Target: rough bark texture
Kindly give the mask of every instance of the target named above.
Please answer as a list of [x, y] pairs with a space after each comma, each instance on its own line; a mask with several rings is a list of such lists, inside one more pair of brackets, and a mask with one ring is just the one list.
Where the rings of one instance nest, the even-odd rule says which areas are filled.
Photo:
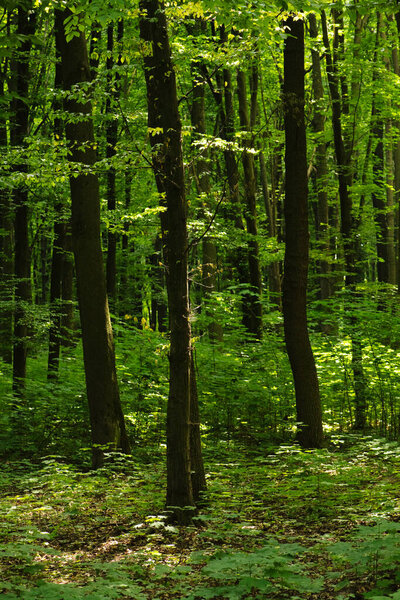
[[[14, 273], [16, 282], [15, 293], [13, 360], [13, 391], [16, 396], [23, 396], [25, 387], [28, 327], [26, 320], [25, 304], [31, 302], [31, 283], [30, 279], [31, 257], [28, 226], [29, 214], [27, 188], [22, 184], [13, 190], [14, 216]], [[16, 53], [16, 57], [11, 66], [14, 89], [16, 94], [12, 101], [11, 111], [13, 115], [10, 125], [10, 140], [11, 146], [20, 147], [24, 145], [24, 139], [28, 133], [29, 119], [29, 56], [31, 45], [31, 37], [35, 30], [35, 13], [30, 11], [31, 3], [27, 2], [23, 7], [18, 7], [17, 18], [17, 35], [22, 37]], [[16, 171], [27, 172], [27, 165], [24, 161], [14, 166]]]
[[309, 243], [307, 198], [308, 194], [306, 143], [306, 137], [304, 117], [304, 22], [289, 16], [284, 23], [288, 35], [285, 41], [284, 52], [284, 73], [283, 96], [285, 115], [285, 129], [286, 149], [285, 156], [286, 178], [284, 213], [286, 232], [286, 245], [284, 267], [283, 294], [283, 307], [285, 340], [294, 379], [296, 396], [297, 419], [301, 424], [298, 431], [298, 440], [305, 447], [320, 447], [323, 440], [319, 387], [314, 358], [308, 336], [306, 299]]
[[[100, 237], [100, 202], [98, 177], [94, 170], [96, 156], [90, 100], [78, 101], [72, 97], [65, 100], [65, 110], [70, 116], [66, 124], [66, 135], [69, 148], [69, 158], [74, 175], [70, 177], [72, 212], [72, 239], [76, 272], [78, 297], [81, 321], [87, 393], [88, 398], [93, 446], [93, 463], [95, 467], [101, 465], [104, 459], [104, 449], [111, 451], [119, 449], [126, 452], [130, 451], [121, 408], [116, 374], [113, 338], [109, 314]], [[84, 34], [80, 33], [67, 43], [64, 36], [61, 42], [60, 52], [62, 59], [62, 66], [64, 89], [69, 90], [76, 85], [80, 85], [84, 90], [90, 79], [90, 71]], [[57, 27], [63, 32], [63, 20], [70, 12], [66, 11], [57, 11]]]
[[166, 504], [170, 509], [174, 520], [181, 523], [191, 522], [193, 511], [189, 509], [194, 505], [191, 475], [190, 446], [190, 422], [191, 408], [190, 404], [191, 334], [189, 316], [189, 298], [188, 294], [186, 204], [181, 135], [181, 124], [178, 108], [175, 74], [171, 58], [164, 4], [156, 0], [140, 0], [140, 34], [142, 39], [147, 93], [149, 134], [153, 152], [153, 166], [157, 187], [167, 211], [161, 214], [163, 242], [163, 254], [165, 263], [170, 327], [170, 382], [167, 412], [167, 493]]

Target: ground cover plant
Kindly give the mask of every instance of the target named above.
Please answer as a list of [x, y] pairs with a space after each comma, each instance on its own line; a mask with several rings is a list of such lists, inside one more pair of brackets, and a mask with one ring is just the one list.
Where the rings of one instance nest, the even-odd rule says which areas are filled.
[[333, 437], [328, 448], [306, 452], [296, 445], [283, 445], [267, 449], [251, 449], [235, 444], [210, 444], [206, 449], [207, 476], [209, 489], [206, 505], [190, 528], [169, 525], [163, 507], [162, 481], [166, 478], [162, 451], [150, 465], [121, 456], [97, 471], [82, 470], [57, 456], [49, 456], [36, 463], [26, 460], [3, 462], [1, 479], [1, 592], [4, 599], [27, 598], [60, 600], [65, 598], [168, 599], [236, 598], [307, 599], [396, 598], [400, 557], [400, 507], [398, 495], [400, 472], [400, 448], [396, 443], [369, 436], [346, 435]]

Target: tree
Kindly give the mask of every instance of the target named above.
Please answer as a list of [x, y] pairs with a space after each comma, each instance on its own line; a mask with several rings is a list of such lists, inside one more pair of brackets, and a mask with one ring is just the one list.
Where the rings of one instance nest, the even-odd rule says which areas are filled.
[[[23, 397], [25, 388], [28, 326], [26, 312], [27, 305], [31, 300], [31, 261], [28, 224], [29, 220], [28, 199], [28, 189], [23, 181], [17, 184], [13, 191], [13, 202], [15, 207], [14, 218], [14, 273], [16, 281], [15, 294], [13, 358], [13, 391], [16, 396]], [[15, 58], [12, 62], [13, 96], [11, 109], [13, 116], [10, 126], [10, 143], [13, 148], [21, 150], [24, 146], [29, 127], [29, 81], [30, 75], [29, 58], [32, 42], [32, 36], [35, 30], [36, 13], [32, 9], [32, 2], [17, 7], [17, 32], [20, 42]], [[14, 166], [16, 172], [26, 173], [28, 168], [26, 159], [21, 152], [21, 161]]]
[[191, 522], [194, 502], [191, 475], [190, 438], [191, 396], [191, 330], [189, 318], [189, 296], [187, 263], [188, 259], [187, 216], [181, 134], [181, 123], [178, 107], [175, 73], [171, 58], [164, 3], [154, 0], [140, 0], [140, 33], [143, 45], [143, 55], [147, 93], [149, 137], [153, 152], [153, 168], [162, 206], [166, 209], [161, 214], [163, 254], [166, 267], [166, 281], [168, 300], [170, 331], [170, 375], [167, 414], [167, 493], [166, 504], [171, 510], [173, 519], [182, 524]]
[[[93, 464], [96, 468], [104, 462], [104, 452], [117, 450], [130, 451], [121, 407], [116, 373], [113, 337], [109, 313], [100, 237], [100, 202], [98, 177], [95, 170], [96, 155], [91, 103], [87, 95], [91, 78], [84, 33], [80, 31], [69, 31], [69, 40], [65, 35], [64, 20], [73, 13], [56, 10], [57, 29], [64, 34], [56, 39], [61, 41], [59, 50], [61, 58], [64, 88], [66, 92], [65, 109], [67, 116], [65, 128], [71, 168], [70, 182], [72, 209], [72, 241], [74, 253], [83, 345], [87, 395], [88, 399], [93, 447]], [[83, 95], [83, 100], [76, 93], [77, 88]]]
[[321, 409], [318, 379], [307, 327], [307, 279], [309, 250], [308, 209], [307, 203], [308, 193], [306, 145], [306, 134], [304, 116], [304, 22], [300, 16], [291, 15], [283, 22], [287, 34], [284, 47], [284, 73], [283, 94], [286, 148], [285, 153], [285, 166], [286, 170], [284, 211], [286, 238], [283, 287], [283, 306], [285, 341], [294, 379], [296, 398], [297, 421], [300, 423], [298, 431], [298, 440], [305, 447], [320, 447], [323, 440]]

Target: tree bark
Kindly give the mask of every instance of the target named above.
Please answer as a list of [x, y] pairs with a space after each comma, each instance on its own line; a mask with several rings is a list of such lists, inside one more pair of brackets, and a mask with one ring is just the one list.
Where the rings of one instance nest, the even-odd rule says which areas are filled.
[[[113, 73], [115, 63], [113, 58], [114, 48], [114, 28], [113, 24], [109, 24], [107, 30], [107, 75], [108, 91], [105, 110], [107, 119], [106, 130], [106, 157], [109, 162], [107, 166], [107, 206], [109, 213], [109, 220], [106, 270], [107, 292], [112, 311], [116, 313], [117, 289], [117, 268], [116, 264], [117, 252], [117, 234], [115, 231], [114, 217], [116, 208], [116, 171], [115, 167], [111, 162], [116, 152], [116, 147], [118, 135], [118, 120], [115, 115], [116, 111], [116, 103], [119, 92], [119, 75]], [[117, 34], [117, 43], [121, 43], [123, 32], [121, 22], [119, 24]]]
[[[361, 277], [362, 273], [357, 261], [358, 250], [356, 233], [357, 229], [357, 222], [353, 217], [353, 205], [350, 191], [352, 180], [352, 174], [350, 168], [351, 152], [352, 148], [348, 142], [346, 151], [342, 126], [342, 106], [340, 94], [340, 80], [338, 72], [338, 58], [339, 38], [338, 27], [335, 27], [333, 46], [334, 53], [332, 57], [328, 35], [327, 23], [325, 11], [321, 11], [321, 19], [326, 61], [326, 69], [332, 105], [332, 124], [336, 161], [338, 171], [339, 185], [340, 213], [341, 217], [340, 226], [346, 267], [345, 286], [351, 294], [353, 300], [357, 299], [357, 283]], [[355, 397], [355, 419], [354, 428], [360, 430], [364, 429], [366, 421], [366, 401], [367, 391], [362, 362], [362, 345], [357, 330], [357, 323], [355, 317], [350, 317], [349, 322], [352, 345], [352, 363]], [[333, 11], [335, 22], [339, 21], [337, 12]], [[346, 141], [349, 142], [348, 135]]]
[[289, 15], [284, 24], [287, 35], [284, 47], [284, 77], [283, 92], [286, 148], [285, 155], [286, 176], [284, 212], [286, 231], [286, 244], [284, 266], [283, 293], [283, 308], [285, 340], [295, 384], [297, 417], [299, 424], [298, 439], [303, 447], [321, 447], [323, 440], [321, 409], [318, 380], [307, 328], [307, 282], [309, 243], [307, 198], [308, 194], [306, 140], [306, 134], [304, 116], [304, 22]]
[[188, 247], [186, 219], [187, 207], [186, 203], [181, 134], [181, 123], [178, 108], [175, 73], [171, 58], [164, 4], [156, 0], [140, 0], [140, 33], [144, 46], [144, 61], [147, 92], [149, 135], [153, 151], [153, 168], [157, 187], [162, 202], [166, 209], [161, 215], [163, 254], [166, 267], [166, 279], [168, 299], [170, 330], [170, 382], [167, 412], [167, 493], [166, 504], [170, 511], [172, 519], [182, 524], [191, 522], [194, 504], [191, 474], [190, 440], [191, 392], [191, 331], [189, 317], [189, 302], [187, 260]]
[[[104, 461], [104, 452], [119, 450], [128, 453], [129, 447], [120, 402], [115, 363], [113, 337], [109, 313], [100, 237], [100, 201], [98, 176], [95, 171], [96, 155], [90, 99], [78, 100], [70, 95], [65, 102], [65, 109], [69, 117], [66, 124], [66, 136], [68, 144], [70, 165], [72, 172], [70, 179], [72, 210], [72, 240], [75, 262], [78, 297], [81, 321], [87, 393], [89, 408], [93, 449], [93, 466], [98, 468]], [[68, 42], [63, 35], [60, 50], [64, 89], [68, 91], [76, 85], [85, 90], [85, 84], [90, 81], [90, 70], [84, 33], [80, 32]], [[57, 11], [56, 16], [59, 31], [64, 31], [63, 19], [70, 14], [69, 10]]]
[[[206, 133], [205, 116], [205, 83], [201, 73], [201, 65], [194, 61], [192, 68], [194, 89], [193, 90], [193, 100], [191, 108], [191, 120], [195, 136], [200, 137]], [[216, 279], [217, 269], [217, 248], [215, 239], [211, 235], [207, 235], [202, 238], [202, 275], [203, 295], [206, 300], [209, 295], [217, 289], [217, 283]], [[197, 191], [200, 196], [205, 211], [210, 212], [210, 194], [211, 190], [210, 175], [210, 159], [208, 150], [204, 148], [201, 152], [195, 151], [197, 155], [194, 164], [195, 176]], [[211, 340], [222, 340], [223, 334], [221, 325], [209, 316], [208, 333]]]
[[[31, 257], [28, 226], [29, 219], [28, 196], [27, 187], [22, 183], [13, 190], [14, 216], [14, 273], [16, 282], [15, 294], [13, 358], [13, 392], [18, 397], [23, 397], [25, 389], [28, 327], [25, 304], [31, 302]], [[13, 116], [10, 126], [10, 143], [12, 147], [23, 147], [25, 138], [28, 134], [29, 122], [29, 56], [31, 48], [31, 37], [35, 30], [35, 19], [36, 13], [32, 10], [32, 3], [29, 2], [17, 9], [17, 34], [21, 40], [16, 57], [12, 64], [12, 75], [15, 95], [12, 101], [11, 111]], [[22, 173], [27, 173], [27, 165], [24, 158], [21, 163], [14, 165], [14, 169]]]
[[[8, 189], [0, 189], [0, 227], [1, 231], [0, 240], [0, 299], [4, 307], [0, 314], [0, 356], [8, 364], [12, 365], [12, 353], [13, 309], [12, 310], [13, 298], [13, 283], [12, 279], [13, 271], [13, 224], [11, 206], [11, 197]], [[6, 155], [8, 145], [7, 132], [7, 117], [2, 115], [0, 118], [0, 151]], [[1, 65], [0, 76], [0, 97], [4, 96], [4, 86], [8, 60]]]
[[[319, 251], [324, 255], [318, 262], [320, 298], [324, 300], [330, 298], [333, 292], [332, 283], [331, 264], [329, 260], [330, 252], [329, 206], [327, 189], [328, 179], [327, 152], [325, 140], [325, 119], [323, 103], [324, 99], [324, 93], [319, 52], [314, 47], [311, 52], [312, 58], [312, 81], [314, 101], [314, 112], [312, 122], [312, 127], [315, 134], [316, 153], [315, 166], [315, 177], [317, 192], [317, 215], [316, 230]], [[310, 35], [312, 39], [316, 39], [318, 35], [317, 19], [315, 13], [310, 13], [308, 17], [310, 28]], [[324, 327], [324, 331], [328, 332], [329, 328]]]
[[[48, 369], [47, 376], [49, 380], [57, 378], [61, 348], [62, 294], [63, 269], [65, 261], [65, 252], [67, 229], [68, 224], [63, 213], [65, 209], [63, 200], [56, 202], [53, 230], [53, 241], [50, 282], [50, 315], [51, 323], [49, 331]], [[63, 32], [57, 30], [58, 23], [55, 21], [55, 34], [58, 39], [55, 45], [56, 61], [54, 86], [56, 90], [62, 89], [62, 77], [61, 58], [59, 51], [61, 44]], [[54, 134], [56, 141], [62, 138], [64, 134], [63, 124], [61, 119], [57, 117], [54, 121]], [[59, 110], [62, 108], [60, 100], [54, 101], [54, 109]]]
[[248, 243], [248, 255], [249, 275], [250, 293], [248, 297], [249, 305], [249, 331], [254, 335], [256, 339], [261, 339], [262, 335], [262, 306], [261, 297], [262, 291], [261, 272], [259, 258], [259, 252], [257, 236], [256, 184], [254, 156], [249, 150], [252, 146], [252, 142], [249, 138], [252, 129], [251, 125], [247, 99], [245, 74], [242, 70], [238, 70], [237, 75], [237, 85], [239, 104], [239, 116], [241, 128], [246, 137], [243, 142], [244, 148], [242, 159], [244, 174], [246, 227], [249, 238]]

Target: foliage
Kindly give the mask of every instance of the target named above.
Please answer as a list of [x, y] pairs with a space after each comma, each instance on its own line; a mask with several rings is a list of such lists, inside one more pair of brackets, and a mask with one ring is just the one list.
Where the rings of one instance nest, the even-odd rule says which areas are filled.
[[317, 594], [332, 598], [396, 598], [399, 545], [398, 536], [400, 452], [397, 444], [370, 437], [344, 436], [332, 438], [330, 449], [303, 452], [298, 446], [279, 446], [252, 450], [234, 445], [208, 445], [206, 452], [209, 505], [197, 519], [197, 527], [177, 528], [166, 524], [161, 486], [165, 468], [154, 455], [150, 467], [146, 456], [114, 457], [102, 470], [83, 471], [56, 456], [49, 456], [37, 464], [27, 460], [4, 462], [0, 479], [1, 593], [8, 600], [19, 598], [119, 598], [159, 600], [188, 598], [313, 598]]

